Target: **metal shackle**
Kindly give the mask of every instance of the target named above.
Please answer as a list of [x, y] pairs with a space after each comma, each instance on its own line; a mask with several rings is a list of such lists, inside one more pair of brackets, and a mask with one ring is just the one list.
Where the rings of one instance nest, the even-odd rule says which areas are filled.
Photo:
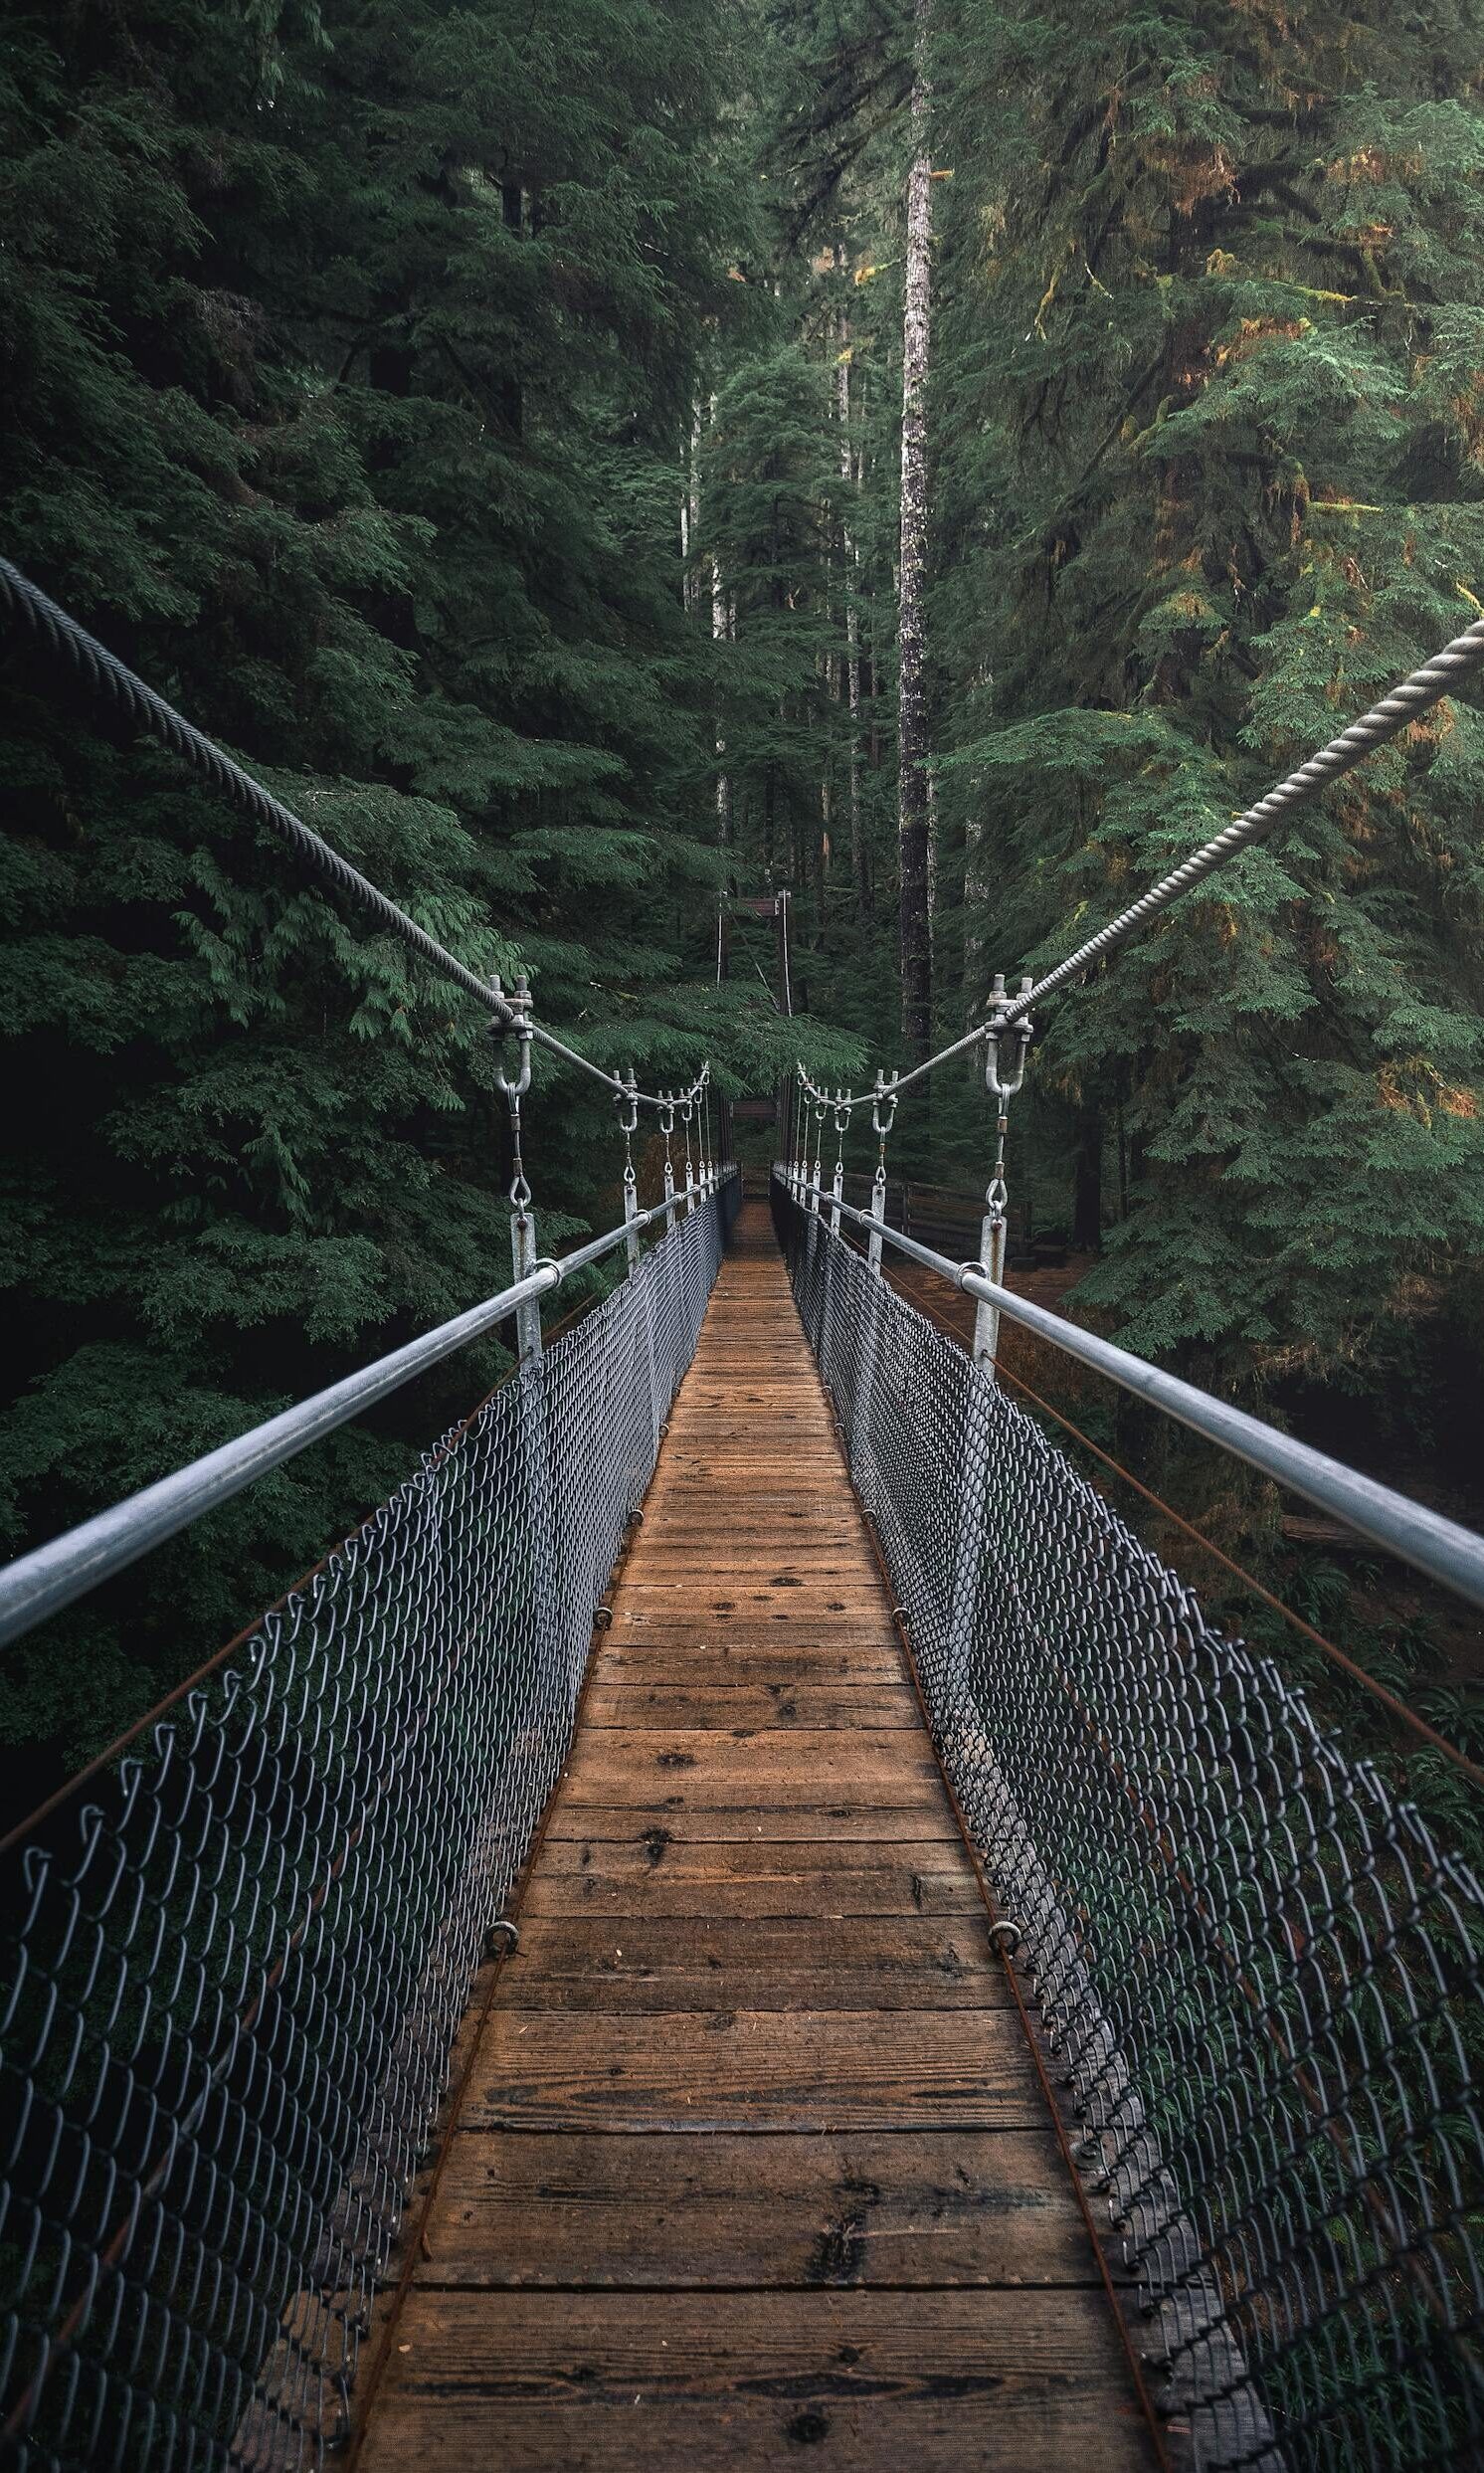
[[[521, 973], [508, 1001], [517, 1019], [507, 1024], [496, 1023], [493, 1028], [496, 1054], [494, 1077], [497, 1088], [511, 1099], [517, 1099], [529, 1090], [531, 1077], [532, 1029], [529, 1017], [531, 998], [525, 974]], [[505, 1041], [512, 1037], [518, 1042], [519, 1061], [517, 1076], [513, 1081], [508, 1077], [502, 1058]], [[500, 977], [497, 973], [492, 976], [492, 990], [498, 996], [502, 994]]]
[[[991, 1095], [1003, 1102], [1016, 1095], [1022, 1086], [1033, 1026], [1027, 1015], [1007, 1023], [1002, 1020], [1008, 1001], [1003, 973], [997, 973], [991, 999], [994, 1012], [985, 1032], [986, 1053], [985, 1075], [987, 1088]], [[1007, 1038], [1016, 1044], [1016, 1062], [1007, 1073], [1001, 1070], [1001, 1041]], [[1022, 979], [1020, 995], [1028, 994], [1033, 983], [1028, 975]]]

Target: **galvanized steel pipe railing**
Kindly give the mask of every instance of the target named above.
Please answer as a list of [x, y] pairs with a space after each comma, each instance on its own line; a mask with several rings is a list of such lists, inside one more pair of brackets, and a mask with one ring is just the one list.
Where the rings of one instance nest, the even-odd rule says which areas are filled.
[[[775, 1176], [773, 1205], [797, 1303], [890, 1579], [936, 1743], [1016, 1949], [1014, 1961], [1081, 2127], [1077, 2161], [1093, 2202], [1105, 2206], [1147, 2316], [1139, 2341], [1163, 2407], [1189, 2426], [1197, 2463], [1242, 2473], [1425, 2473], [1484, 2462], [1484, 2136], [1477, 2075], [1484, 2016], [1484, 1885], [1437, 1813], [1420, 1811], [1391, 1766], [1358, 1756], [1271, 1655], [1212, 1622], [1189, 1583], [1140, 1538], [1020, 1402], [830, 1229], [819, 1177]], [[1484, 1601], [1481, 1541], [1040, 1309], [844, 1204], [852, 1227], [939, 1274], [1346, 1520], [1477, 1604]]]
[[[842, 1201], [837, 1206], [843, 1218], [1033, 1334], [1323, 1510], [1476, 1607], [1484, 1609], [1484, 1538], [1268, 1426], [1260, 1420], [1048, 1311], [989, 1278], [978, 1263], [958, 1263]], [[834, 1201], [813, 1182], [801, 1189], [814, 1203]]]
[[[1039, 979], [1027, 979], [1017, 994], [997, 999], [991, 1018], [895, 1079], [901, 1093], [954, 1058], [981, 1046], [993, 1033], [1010, 1029], [1047, 997], [1062, 990], [1092, 964], [1119, 949], [1187, 893], [1246, 850], [1263, 841], [1283, 820], [1299, 811], [1450, 693], [1473, 678], [1484, 664], [1484, 619], [1480, 618], [1389, 693]], [[871, 1090], [842, 1094], [840, 1103], [853, 1107], [870, 1100]]]
[[154, 1548], [465, 1346], [528, 1305], [554, 1292], [575, 1272], [599, 1261], [665, 1215], [663, 1203], [558, 1258], [549, 1258], [499, 1293], [137, 1492], [137, 1493], [0, 1568], [0, 1644], [15, 1638], [130, 1566]]
[[[736, 1174], [714, 1182], [609, 1292], [421, 1454], [403, 1484], [273, 1608], [7, 1841], [0, 1925], [0, 2191], [8, 2270], [0, 2317], [5, 2463], [87, 2473], [100, 2463], [289, 2473], [348, 2443], [351, 2384], [414, 2174], [440, 2111], [454, 2042], [479, 1965], [509, 1942], [507, 1903], [567, 1755], [601, 1606], [702, 1322], [739, 1195]], [[8, 1580], [8, 1628], [38, 1617], [500, 1318], [626, 1242], [628, 1222], [308, 1403], [14, 1568]]]

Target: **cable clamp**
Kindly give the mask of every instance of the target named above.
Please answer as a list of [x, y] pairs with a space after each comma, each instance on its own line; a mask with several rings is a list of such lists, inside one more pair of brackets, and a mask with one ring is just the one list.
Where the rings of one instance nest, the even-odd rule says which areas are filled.
[[[493, 1027], [496, 1054], [494, 1077], [497, 1088], [513, 1101], [523, 1096], [530, 1087], [531, 1071], [532, 1025], [530, 1017], [531, 999], [526, 976], [522, 971], [507, 1002], [514, 1019], [507, 1023], [496, 1023]], [[517, 1075], [513, 1081], [509, 1078], [504, 1061], [505, 1043], [510, 1037], [516, 1040], [519, 1049]], [[491, 983], [495, 996], [503, 998], [500, 977], [496, 972]]]
[[[985, 1077], [988, 1091], [1003, 1103], [1018, 1093], [1023, 1084], [1028, 1049], [1034, 1027], [1027, 1015], [1007, 1022], [1008, 1001], [1003, 973], [997, 973], [991, 998], [992, 1015], [985, 1028], [986, 1057]], [[1028, 975], [1022, 979], [1020, 993], [1027, 996], [1034, 982]], [[1002, 1042], [1008, 1043], [1011, 1056], [1002, 1070]]]
[[[872, 1097], [872, 1128], [878, 1138], [883, 1141], [892, 1132], [898, 1099], [896, 1087], [900, 1074], [895, 1070], [888, 1079], [878, 1067]], [[884, 1122], [882, 1115], [883, 1107], [885, 1111]]]

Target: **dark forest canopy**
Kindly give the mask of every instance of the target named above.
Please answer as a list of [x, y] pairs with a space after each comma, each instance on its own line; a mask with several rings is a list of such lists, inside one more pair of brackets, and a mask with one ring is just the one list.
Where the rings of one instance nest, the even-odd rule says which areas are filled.
[[[1071, 7], [825, 1], [72, 0], [5, 9], [0, 470], [9, 553], [479, 969], [528, 969], [545, 1019], [652, 1082], [686, 1076], [709, 1051], [731, 1090], [763, 1092], [801, 1050], [830, 1078], [903, 1055], [898, 765], [904, 306], [914, 166], [929, 232], [922, 611], [930, 859], [905, 932], [930, 965], [933, 1038], [978, 1018], [993, 973], [1052, 960], [1480, 610], [1484, 568], [1484, 9], [1160, 1], [1122, 18]], [[0, 1437], [7, 1544], [30, 1543], [490, 1289], [509, 1256], [489, 1034], [471, 1011], [306, 887], [165, 757], [110, 733], [21, 659], [4, 668], [13, 1398]], [[1047, 1017], [1012, 1156], [1020, 1194], [1096, 1259], [1078, 1305], [1134, 1344], [1253, 1397], [1361, 1400], [1378, 1452], [1400, 1446], [1383, 1404], [1408, 1399], [1404, 1447], [1453, 1445], [1484, 1366], [1480, 718], [1456, 699]], [[354, 1430], [152, 1561], [127, 1625], [101, 1602], [41, 1636], [10, 1693], [10, 1732], [88, 1751], [315, 1558], [500, 1366], [493, 1344], [392, 1422]], [[545, 1236], [616, 1217], [618, 1156], [602, 1096], [541, 1073], [528, 1152]], [[900, 1156], [943, 1182], [983, 1189], [989, 1132], [983, 1095], [957, 1073], [900, 1124]], [[743, 933], [717, 986], [718, 902], [781, 885], [795, 894], [797, 1025], [783, 1025]]]

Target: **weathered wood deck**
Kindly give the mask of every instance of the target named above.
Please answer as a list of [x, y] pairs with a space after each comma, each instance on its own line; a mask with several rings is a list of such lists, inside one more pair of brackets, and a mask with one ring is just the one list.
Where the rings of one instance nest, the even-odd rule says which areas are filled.
[[407, 2296], [390, 2330], [357, 2462], [362, 2473], [445, 2465], [528, 2473], [672, 2473], [701, 2465], [764, 2468], [812, 2446], [821, 2465], [933, 2473], [993, 2467], [1012, 2473], [1130, 2473], [1155, 2461], [1128, 2369], [965, 1849], [934, 1762], [873, 1559], [763, 1209], [752, 1205], [718, 1286], [593, 1673], [577, 1742], [520, 1903], [521, 1953], [501, 1968]]

